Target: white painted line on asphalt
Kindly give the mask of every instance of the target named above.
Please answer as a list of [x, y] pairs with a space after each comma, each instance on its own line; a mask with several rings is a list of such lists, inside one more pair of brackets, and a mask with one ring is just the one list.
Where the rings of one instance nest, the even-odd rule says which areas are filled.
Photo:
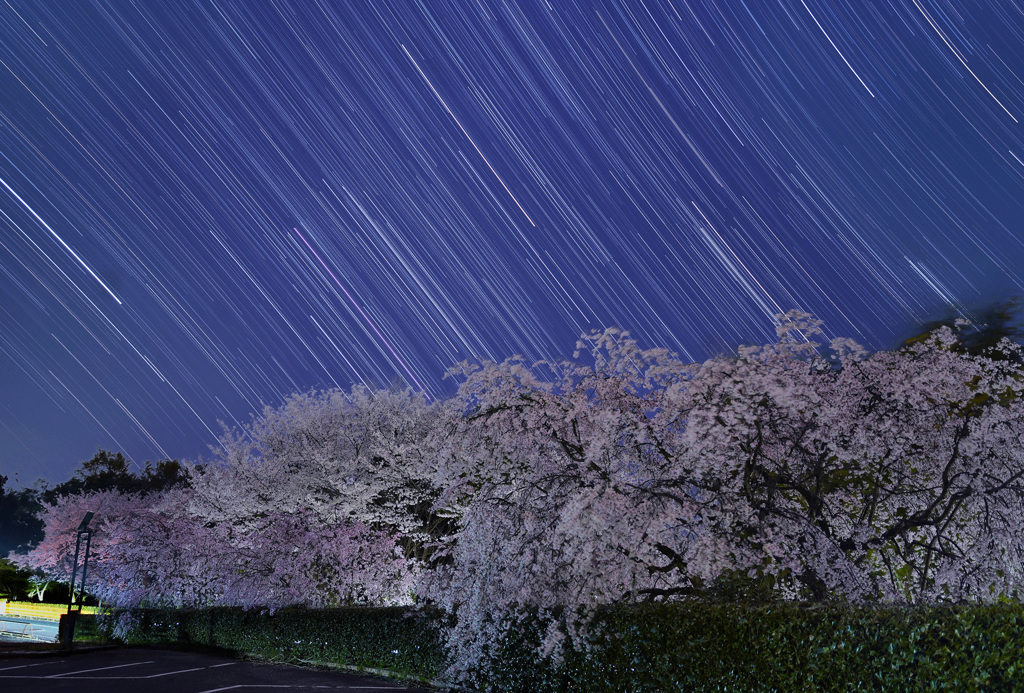
[[188, 669], [173, 671], [150, 675], [146, 676], [136, 677], [130, 677], [133, 678], [144, 678], [149, 679], [167, 676], [204, 670], [210, 667], [198, 667]]
[[394, 691], [409, 690], [405, 687], [387, 686], [344, 686], [310, 685], [272, 684], [236, 684], [234, 685], [201, 691], [197, 693], [218, 693], [231, 690], [251, 688], [280, 688], [303, 689], [321, 689], [344, 690], [390, 690]]
[[[400, 686], [338, 685], [267, 684], [237, 684], [218, 688], [205, 690], [198, 693], [217, 693], [240, 689], [272, 688], [281, 689], [320, 689], [362, 691], [404, 691], [410, 689]], [[25, 673], [11, 674], [0, 673], [0, 679], [25, 679], [36, 680], [51, 679], [154, 663], [155, 659], [118, 665], [46, 675], [42, 674], [33, 675]], [[79, 676], [76, 680], [123, 680], [151, 679], [167, 676], [235, 665], [235, 661], [220, 664], [148, 675], [108, 676]], [[63, 663], [69, 660], [50, 661], [0, 668], [0, 672]]]
[[56, 678], [60, 677], [105, 670], [115, 669], [154, 663], [154, 659], [149, 661], [141, 662], [135, 662], [126, 664], [82, 670], [50, 675], [44, 678]]
[[230, 662], [224, 664], [214, 665], [207, 667], [199, 667], [156, 674], [140, 677], [130, 677], [133, 678], [154, 678], [190, 672], [201, 671], [212, 668], [234, 665], [234, 662]]
[[213, 689], [208, 689], [198, 693], [217, 693], [224, 691], [232, 690], [245, 687], [258, 688], [292, 688], [293, 686], [285, 684], [278, 685], [268, 684], [237, 684], [229, 686]]
[[56, 662], [49, 660], [51, 661], [19, 665], [8, 667], [0, 668], [0, 671], [5, 671], [30, 667], [41, 666], [45, 664], [60, 663], [67, 660], [60, 660]]

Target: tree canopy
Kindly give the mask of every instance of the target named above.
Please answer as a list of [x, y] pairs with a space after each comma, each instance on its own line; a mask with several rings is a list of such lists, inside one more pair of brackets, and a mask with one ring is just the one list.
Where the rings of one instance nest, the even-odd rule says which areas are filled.
[[1006, 352], [999, 349], [999, 344], [1005, 339], [1018, 344], [1024, 343], [1024, 323], [1021, 318], [1021, 299], [1012, 298], [981, 308], [970, 322], [966, 322], [962, 316], [952, 315], [924, 323], [915, 334], [904, 341], [903, 346], [909, 346], [927, 339], [943, 327], [959, 331], [956, 348], [971, 355], [987, 354], [994, 358], [1018, 358], [1015, 352]]
[[87, 493], [115, 490], [125, 493], [144, 495], [148, 493], [161, 491], [185, 484], [187, 481], [182, 464], [176, 460], [164, 460], [154, 463], [147, 461], [144, 468], [132, 469], [133, 464], [120, 452], [115, 452], [99, 449], [93, 457], [81, 463], [72, 478], [42, 492], [42, 497], [45, 502], [52, 503], [61, 496], [80, 495]]
[[465, 362], [451, 372], [461, 382], [455, 397], [432, 403], [409, 391], [335, 390], [294, 395], [241, 429], [224, 431], [219, 457], [205, 467], [164, 465], [133, 474], [119, 455], [99, 454], [45, 507], [46, 538], [22, 563], [56, 576], [68, 573], [74, 526], [86, 511], [96, 512], [94, 588], [110, 603], [231, 604], [253, 606], [432, 603], [454, 615], [448, 637], [458, 666], [467, 672], [496, 640], [510, 615], [556, 609], [570, 625], [575, 612], [608, 603], [731, 596], [765, 599], [890, 603], [1019, 600], [1024, 584], [1024, 381], [1021, 346], [1003, 337], [986, 347], [970, 324], [941, 325], [895, 350], [870, 353], [851, 339], [824, 340], [820, 321], [798, 310], [778, 316], [777, 341], [692, 364], [665, 349], [642, 349], [628, 333], [614, 329], [583, 335], [573, 359], [536, 363], [517, 358]]
[[0, 475], [0, 558], [7, 556], [11, 552], [26, 552], [43, 538], [43, 522], [36, 516], [42, 507], [36, 491], [28, 488], [15, 491], [7, 489], [8, 477]]

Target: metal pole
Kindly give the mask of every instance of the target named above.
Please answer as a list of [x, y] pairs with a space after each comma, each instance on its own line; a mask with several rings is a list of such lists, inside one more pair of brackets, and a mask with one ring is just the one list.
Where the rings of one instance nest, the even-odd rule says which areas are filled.
[[86, 548], [81, 585], [80, 586], [81, 598], [84, 599], [84, 590], [88, 561], [89, 550], [91, 542], [91, 531], [87, 528], [95, 513], [89, 510], [84, 517], [76, 531], [76, 544], [70, 588], [68, 610], [61, 620], [63, 646], [70, 650], [73, 644], [73, 638], [75, 621], [81, 612], [81, 603], [76, 613], [72, 611], [75, 592], [75, 580], [77, 572], [82, 535], [86, 534]]
[[79, 551], [80, 548], [81, 534], [77, 534], [76, 546], [73, 563], [73, 568], [71, 576], [68, 609], [68, 613], [71, 612], [74, 599], [75, 581], [77, 571]]
[[80, 585], [80, 594], [78, 611], [81, 612], [84, 601], [84, 588], [86, 580], [90, 549], [92, 531], [88, 529], [85, 533], [86, 539], [86, 545], [84, 558], [82, 575]]

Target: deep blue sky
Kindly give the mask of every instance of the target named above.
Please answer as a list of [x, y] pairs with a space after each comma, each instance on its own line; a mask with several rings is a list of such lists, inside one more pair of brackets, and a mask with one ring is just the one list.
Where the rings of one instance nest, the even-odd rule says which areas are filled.
[[1024, 8], [1017, 0], [690, 0], [573, 2], [250, 0], [8, 2], [0, 6], [0, 449], [0, 473], [60, 481], [99, 447], [123, 451], [134, 460], [207, 457], [221, 420], [233, 425], [296, 390], [403, 380], [440, 398], [452, 392], [445, 370], [466, 357], [569, 357], [579, 333], [611, 324], [631, 330], [645, 346], [666, 346], [698, 360], [773, 335], [773, 314], [798, 306], [825, 319], [829, 332], [885, 349], [926, 320], [1018, 293], [1024, 277]]

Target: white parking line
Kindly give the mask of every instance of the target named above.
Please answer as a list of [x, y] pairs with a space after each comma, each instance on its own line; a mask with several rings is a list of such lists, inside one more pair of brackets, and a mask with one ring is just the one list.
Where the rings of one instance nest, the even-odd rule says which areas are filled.
[[234, 685], [201, 691], [198, 693], [218, 693], [243, 688], [279, 688], [302, 689], [319, 689], [350, 690], [354, 691], [363, 690], [389, 690], [394, 691], [409, 690], [405, 687], [385, 686], [344, 686], [310, 685], [272, 684], [236, 684]]
[[224, 691], [232, 690], [244, 687], [261, 688], [292, 688], [293, 686], [285, 684], [276, 685], [272, 684], [236, 684], [230, 686], [205, 690], [198, 693], [217, 693]]
[[44, 678], [55, 678], [93, 672], [141, 665], [154, 663], [154, 659], [149, 661], [141, 662], [137, 662], [119, 665], [83, 670], [68, 672], [47, 676]]
[[200, 671], [212, 668], [234, 665], [234, 661], [222, 664], [209, 666], [210, 667], [200, 667], [174, 671], [140, 677], [131, 677], [134, 678], [155, 678], [189, 672]]
[[[15, 666], [0, 668], [0, 671], [6, 671], [10, 670], [26, 668], [30, 667], [41, 666], [45, 664], [50, 664], [55, 663], [51, 660], [46, 662], [41, 662], [30, 664], [17, 665]], [[62, 662], [67, 660], [59, 660]]]
[[[76, 677], [68, 680], [91, 681], [105, 680], [112, 681], [123, 681], [158, 678], [174, 675], [201, 671], [235, 665], [238, 662], [225, 662], [219, 664], [147, 675], [143, 674], [131, 675], [88, 676], [83, 674], [108, 671], [141, 665], [154, 664], [156, 660], [150, 660], [46, 675], [41, 672], [37, 674], [12, 671], [42, 666], [65, 663], [69, 660], [48, 661], [0, 668], [0, 681], [5, 679], [36, 680]], [[260, 684], [250, 683], [229, 685], [197, 692], [201, 693], [219, 693], [244, 689], [270, 689], [358, 691], [408, 691], [408, 687], [389, 685], [384, 686], [374, 685], [332, 685], [300, 684]]]

